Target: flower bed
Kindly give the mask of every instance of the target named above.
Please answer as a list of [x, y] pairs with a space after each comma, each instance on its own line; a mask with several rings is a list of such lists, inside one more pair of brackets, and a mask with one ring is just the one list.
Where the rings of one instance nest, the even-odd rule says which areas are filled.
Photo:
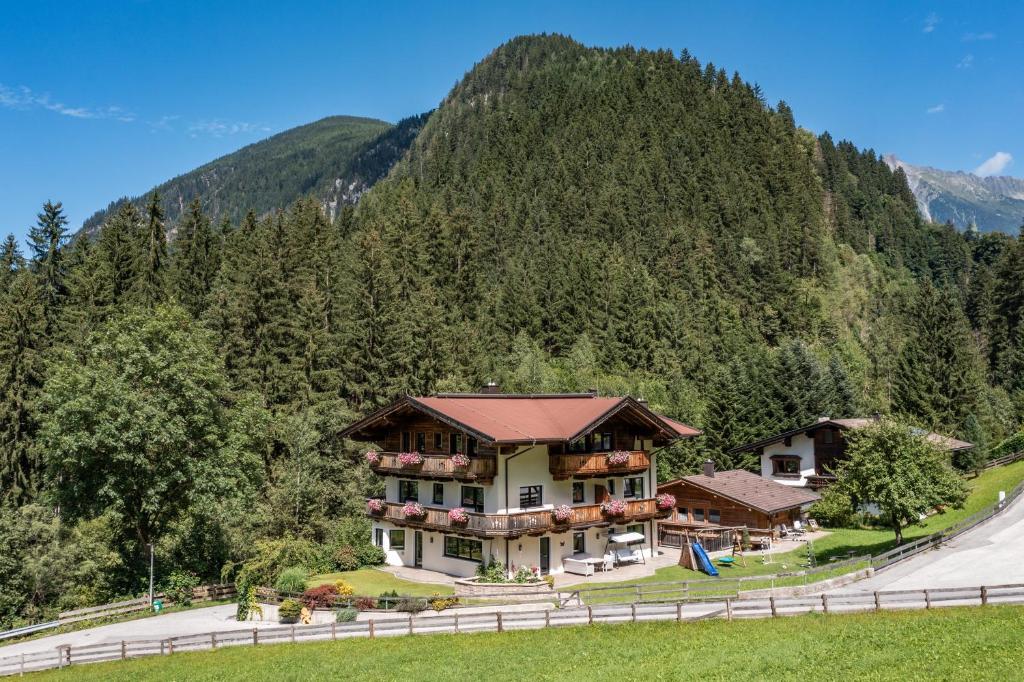
[[616, 499], [611, 499], [602, 503], [600, 507], [602, 513], [608, 516], [615, 517], [623, 516], [626, 512], [627, 506], [625, 501]]
[[623, 466], [629, 463], [630, 455], [630, 451], [615, 450], [607, 455], [607, 462], [609, 466]]
[[468, 467], [470, 463], [470, 458], [466, 455], [462, 453], [457, 453], [451, 456], [451, 461], [454, 466], [459, 468]]
[[566, 504], [563, 504], [556, 507], [552, 510], [552, 514], [553, 518], [556, 523], [567, 523], [571, 522], [575, 514], [575, 513], [572, 507]]
[[398, 455], [398, 460], [401, 466], [415, 466], [420, 465], [424, 462], [422, 455], [417, 452], [403, 452]]
[[367, 501], [367, 508], [370, 513], [377, 514], [383, 513], [386, 507], [386, 502], [382, 499], [377, 498], [373, 498]]
[[419, 502], [410, 501], [405, 503], [402, 510], [405, 517], [410, 518], [420, 518], [424, 517], [426, 513], [424, 508]]
[[469, 519], [468, 512], [463, 507], [457, 507], [448, 511], [448, 517], [451, 522], [459, 524], [467, 523]]
[[667, 493], [663, 493], [656, 496], [656, 506], [659, 511], [668, 511], [675, 507], [676, 499], [674, 495]]

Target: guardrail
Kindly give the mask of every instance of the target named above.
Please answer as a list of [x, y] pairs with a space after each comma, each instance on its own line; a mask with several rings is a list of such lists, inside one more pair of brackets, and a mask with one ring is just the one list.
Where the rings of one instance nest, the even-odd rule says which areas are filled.
[[769, 618], [812, 613], [834, 614], [997, 604], [1024, 604], [1024, 584], [922, 590], [900, 590], [785, 598], [772, 597], [737, 600], [730, 598], [694, 603], [683, 602], [595, 605], [522, 613], [491, 613], [459, 614], [456, 609], [451, 614], [369, 620], [361, 622], [266, 628], [248, 628], [161, 639], [110, 642], [79, 646], [63, 646], [53, 650], [0, 658], [0, 675], [11, 675], [97, 662], [120, 660], [158, 655], [167, 656], [182, 652], [211, 650], [228, 646], [254, 646], [282, 642], [297, 642], [442, 633], [492, 632], [586, 625], [601, 623], [688, 621], [719, 619]]

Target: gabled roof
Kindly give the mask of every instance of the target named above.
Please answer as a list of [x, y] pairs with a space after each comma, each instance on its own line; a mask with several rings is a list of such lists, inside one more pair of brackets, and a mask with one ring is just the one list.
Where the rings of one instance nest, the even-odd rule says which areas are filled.
[[641, 403], [629, 397], [603, 397], [587, 394], [550, 394], [530, 395], [508, 394], [443, 394], [427, 397], [405, 397], [353, 424], [341, 433], [346, 437], [382, 423], [393, 413], [404, 408], [410, 408], [430, 415], [457, 428], [462, 429], [486, 442], [507, 444], [541, 442], [554, 442], [574, 440], [617, 413], [627, 410], [635, 420], [644, 422], [660, 432], [668, 440], [699, 435], [700, 431], [674, 420], [658, 415]]
[[716, 471], [714, 476], [698, 475], [687, 476], [659, 485], [659, 491], [667, 491], [673, 486], [683, 483], [689, 484], [747, 507], [769, 514], [802, 506], [820, 499], [819, 495], [808, 488], [784, 485], [744, 470]]
[[[729, 452], [733, 453], [758, 449], [796, 435], [815, 430], [822, 427], [829, 426], [840, 429], [858, 429], [867, 427], [878, 422], [875, 418], [846, 418], [842, 419], [822, 418], [815, 423], [788, 431], [751, 443], [732, 448]], [[973, 448], [973, 444], [936, 433], [914, 428], [914, 434], [919, 435], [924, 435], [925, 439], [943, 449], [951, 451], [955, 451]]]

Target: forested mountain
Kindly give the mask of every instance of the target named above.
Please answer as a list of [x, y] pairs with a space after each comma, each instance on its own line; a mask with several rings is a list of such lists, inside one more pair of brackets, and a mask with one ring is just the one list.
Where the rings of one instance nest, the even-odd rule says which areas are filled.
[[[316, 195], [264, 216], [258, 206], [238, 221], [210, 220], [213, 207], [196, 200], [173, 222], [154, 200], [117, 207], [95, 240], [67, 241], [60, 206], [45, 206], [24, 257], [12, 238], [0, 246], [0, 484], [6, 506], [0, 524], [0, 623], [137, 591], [144, 584], [146, 543], [155, 542], [161, 570], [193, 571], [204, 579], [270, 580], [287, 565], [324, 570], [373, 561], [362, 500], [377, 490], [357, 446], [337, 438], [343, 424], [401, 394], [473, 389], [491, 378], [510, 391], [586, 390], [645, 397], [658, 410], [703, 428], [707, 436], [659, 456], [662, 478], [692, 470], [708, 455], [726, 467], [752, 464], [727, 448], [824, 415], [844, 416], [886, 411], [985, 446], [1018, 431], [1024, 409], [1024, 244], [1006, 235], [968, 235], [922, 220], [904, 174], [869, 151], [797, 128], [786, 103], [768, 104], [756, 86], [683, 52], [588, 48], [560, 35], [515, 38], [475, 65], [431, 114], [396, 166], [349, 210], [330, 214]], [[174, 223], [177, 237], [168, 245], [165, 227]]]
[[[209, 216], [216, 222], [224, 218], [237, 222], [250, 210], [259, 215], [284, 208], [306, 194], [315, 195], [332, 214], [341, 204], [352, 204], [391, 168], [405, 152], [428, 116], [424, 114], [404, 119], [394, 126], [379, 120], [346, 116], [336, 116], [288, 130], [224, 156], [153, 188], [160, 195], [165, 216], [173, 227], [192, 201], [198, 199]], [[119, 206], [130, 200], [141, 210], [147, 198], [143, 197], [118, 199], [85, 221], [82, 228], [86, 234], [94, 234]]]
[[1024, 179], [1005, 176], [980, 177], [971, 173], [946, 171], [929, 167], [911, 165], [890, 154], [884, 158], [891, 169], [900, 168], [907, 174], [909, 184], [917, 200], [920, 211], [925, 218], [937, 223], [952, 223], [962, 230], [970, 229], [972, 225], [982, 232], [1001, 231], [1015, 236], [1024, 223]]

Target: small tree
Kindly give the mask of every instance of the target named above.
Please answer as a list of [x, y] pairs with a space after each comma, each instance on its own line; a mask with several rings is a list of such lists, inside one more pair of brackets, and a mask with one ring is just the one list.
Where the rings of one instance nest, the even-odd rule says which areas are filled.
[[918, 522], [921, 515], [934, 508], [946, 505], [962, 507], [967, 495], [966, 483], [950, 467], [947, 455], [911, 426], [893, 420], [883, 420], [877, 424], [849, 434], [848, 459], [837, 467], [837, 493], [846, 493], [853, 501], [877, 503], [882, 518], [893, 528], [898, 545], [903, 542], [903, 526]]

